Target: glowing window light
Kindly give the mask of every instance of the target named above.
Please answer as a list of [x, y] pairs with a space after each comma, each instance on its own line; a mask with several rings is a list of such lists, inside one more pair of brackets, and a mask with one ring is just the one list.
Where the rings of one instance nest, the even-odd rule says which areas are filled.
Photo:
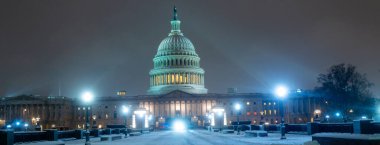
[[132, 115], [132, 128], [136, 128], [136, 115]]
[[226, 127], [227, 123], [227, 119], [226, 112], [224, 112], [224, 116], [223, 125], [225, 125]]
[[144, 126], [146, 128], [148, 128], [149, 127], [148, 116], [149, 115], [145, 115]]

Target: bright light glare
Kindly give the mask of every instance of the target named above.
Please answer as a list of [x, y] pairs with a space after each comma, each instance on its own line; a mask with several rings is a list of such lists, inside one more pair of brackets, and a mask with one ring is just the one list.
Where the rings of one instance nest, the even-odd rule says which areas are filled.
[[337, 112], [335, 115], [338, 117], [340, 116], [340, 113]]
[[326, 115], [325, 118], [329, 119], [331, 117], [328, 115]]
[[24, 124], [25, 127], [28, 127], [28, 124]]
[[284, 86], [278, 86], [275, 91], [276, 96], [281, 97], [279, 98], [283, 98], [287, 96], [289, 92], [287, 88]]
[[86, 103], [90, 103], [93, 99], [94, 96], [93, 95], [91, 92], [84, 92], [82, 95], [82, 101], [84, 101]]
[[5, 126], [8, 128], [9, 128], [13, 127], [10, 125]]
[[124, 106], [122, 107], [123, 109], [123, 113], [125, 113], [125, 114], [129, 112], [129, 111], [128, 107]]
[[17, 127], [19, 124], [20, 126], [20, 122], [16, 122]]
[[186, 129], [185, 123], [181, 121], [178, 120], [174, 122], [173, 127], [174, 131], [180, 132], [184, 132]]
[[241, 109], [241, 105], [240, 104], [236, 104], [235, 107], [236, 110], [240, 110]]
[[365, 116], [360, 117], [363, 119], [367, 119], [367, 117]]

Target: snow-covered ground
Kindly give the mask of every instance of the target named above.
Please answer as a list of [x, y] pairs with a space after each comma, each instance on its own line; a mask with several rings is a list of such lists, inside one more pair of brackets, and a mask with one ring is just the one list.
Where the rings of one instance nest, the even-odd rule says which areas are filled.
[[[268, 137], [246, 137], [243, 135], [229, 134], [225, 134], [208, 132], [205, 130], [190, 130], [185, 132], [164, 131], [154, 132], [134, 137], [130, 137], [126, 139], [104, 142], [100, 142], [99, 139], [93, 139], [92, 144], [95, 145], [115, 145], [122, 144], [145, 145], [246, 145], [250, 144], [265, 145], [277, 144], [296, 145], [300, 145], [307, 141], [311, 141], [311, 137], [306, 135], [287, 134], [287, 140], [280, 140], [280, 133], [270, 133]], [[67, 145], [76, 145], [83, 144], [83, 140], [76, 140], [72, 141], [66, 142]]]
[[[229, 134], [225, 134], [209, 132], [205, 130], [189, 130], [185, 132], [164, 131], [152, 132], [148, 134], [144, 134], [140, 136], [135, 136], [119, 140], [111, 141], [100, 141], [100, 138], [91, 138], [91, 144], [94, 145], [253, 145], [251, 144], [258, 145], [301, 145], [305, 143], [303, 142], [311, 141], [311, 136], [303, 135], [291, 134], [287, 134], [287, 140], [280, 140], [280, 133], [269, 133], [268, 137], [246, 137], [243, 135]], [[65, 141], [65, 145], [83, 145], [85, 140], [81, 140], [71, 140]]]

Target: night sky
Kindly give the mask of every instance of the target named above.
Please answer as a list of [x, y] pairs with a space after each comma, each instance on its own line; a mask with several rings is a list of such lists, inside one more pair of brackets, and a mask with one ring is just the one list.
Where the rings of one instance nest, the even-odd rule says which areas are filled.
[[198, 54], [201, 58], [201, 65], [205, 70], [205, 84], [211, 93], [225, 93], [228, 87], [237, 87], [239, 92], [270, 92], [279, 83], [288, 85], [292, 89], [313, 89], [316, 84], [316, 77], [327, 70], [331, 65], [342, 63], [350, 63], [357, 66], [359, 71], [367, 74], [368, 79], [375, 84], [373, 91], [376, 96], [380, 97], [380, 1], [376, 0], [261, 0], [184, 0], [180, 1], [166, 0], [52, 0], [7, 0], [0, 2], [0, 96], [12, 96], [22, 94], [57, 95], [61, 87], [61, 95], [76, 97], [84, 90], [93, 90], [98, 96], [115, 95], [118, 90], [126, 90], [129, 95], [145, 94], [149, 86], [149, 70], [153, 68], [153, 58], [161, 41], [169, 34], [173, 4], [177, 5], [182, 30], [185, 36], [192, 40]]

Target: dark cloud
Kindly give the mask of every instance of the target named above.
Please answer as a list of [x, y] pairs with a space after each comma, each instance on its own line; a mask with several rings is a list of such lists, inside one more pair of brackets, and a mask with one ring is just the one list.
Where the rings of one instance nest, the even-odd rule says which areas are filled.
[[[329, 66], [344, 62], [358, 66], [360, 71], [367, 74], [370, 81], [380, 85], [379, 63], [380, 59], [380, 22], [379, 1], [332, 0], [298, 1], [264, 1], [242, 0], [238, 1], [216, 0], [192, 0], [190, 1], [176, 1], [184, 34], [192, 40], [201, 59], [201, 65], [206, 70], [205, 83], [210, 92], [226, 92], [227, 87], [237, 87], [240, 92], [268, 92], [278, 83], [284, 83], [293, 88], [313, 88], [316, 84], [317, 73], [325, 72]], [[42, 0], [4, 1], [0, 3], [0, 95], [6, 96], [27, 93], [47, 95], [57, 95], [59, 86], [63, 95], [75, 96], [85, 89], [90, 89], [101, 95], [113, 95], [116, 91], [126, 89], [130, 95], [143, 94], [149, 88], [148, 72], [153, 67], [152, 59], [161, 40], [168, 35], [170, 27], [169, 22], [174, 1], [122, 0], [105, 1], [95, 0], [68, 0], [62, 1]], [[377, 84], [373, 89], [376, 95], [380, 95], [380, 88]]]

